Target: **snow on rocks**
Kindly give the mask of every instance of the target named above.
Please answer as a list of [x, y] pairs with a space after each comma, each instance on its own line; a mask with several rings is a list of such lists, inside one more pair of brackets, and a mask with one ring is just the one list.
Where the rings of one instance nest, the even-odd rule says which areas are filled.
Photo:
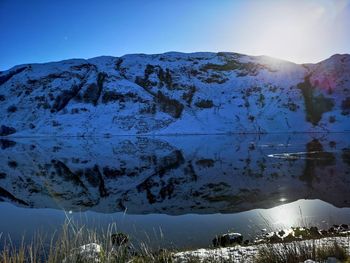
[[101, 251], [101, 246], [95, 243], [88, 243], [90, 244], [83, 245], [79, 248], [80, 252], [78, 253], [83, 257], [87, 257], [87, 258], [98, 255]]
[[[330, 257], [326, 260], [321, 262], [324, 263], [339, 263], [340, 261], [333, 257]], [[309, 259], [303, 262], [306, 263], [322, 263], [320, 262]]]
[[76, 251], [75, 251], [67, 258], [63, 260], [63, 263], [76, 262], [84, 262], [99, 263], [100, 261], [100, 254], [102, 251], [102, 249], [100, 245], [95, 243], [91, 243], [80, 246]]
[[[226, 247], [210, 249], [199, 249], [191, 251], [187, 251], [175, 253], [174, 256], [176, 262], [181, 263], [189, 262], [194, 258], [202, 262], [210, 260], [214, 262], [216, 261], [221, 262], [226, 260], [230, 260], [230, 262], [254, 262], [259, 252], [259, 249], [266, 246], [264, 243], [259, 245], [243, 246], [238, 245], [231, 247]], [[345, 248], [348, 253], [350, 252], [350, 246], [349, 237], [334, 237], [330, 238], [326, 238], [314, 240], [295, 241], [289, 244], [295, 244], [301, 242], [305, 242], [311, 245], [314, 241], [316, 246], [330, 246], [334, 244], [334, 242]], [[280, 248], [282, 249], [285, 245], [285, 243], [277, 243], [275, 244], [269, 244], [269, 246], [273, 246], [275, 248]], [[336, 261], [331, 261], [334, 259], [329, 258], [327, 262], [338, 262]], [[310, 263], [315, 261], [304, 261]]]

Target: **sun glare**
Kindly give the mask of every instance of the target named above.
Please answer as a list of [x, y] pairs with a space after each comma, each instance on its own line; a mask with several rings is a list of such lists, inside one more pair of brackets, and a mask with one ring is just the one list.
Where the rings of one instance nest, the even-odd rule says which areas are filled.
[[322, 0], [318, 1], [310, 1], [308, 5], [302, 5], [297, 2], [292, 4], [282, 1], [271, 9], [264, 9], [264, 6], [259, 6], [262, 8], [254, 11], [254, 18], [249, 25], [250, 31], [255, 32], [254, 36], [249, 36], [250, 40], [249, 49], [257, 51], [255, 53], [260, 55], [264, 54], [270, 56], [300, 63], [305, 62], [305, 58], [317, 53], [320, 46], [328, 45], [332, 38], [333, 30], [339, 30], [339, 27], [333, 28], [342, 11], [346, 6], [349, 1], [345, 0], [335, 1]]

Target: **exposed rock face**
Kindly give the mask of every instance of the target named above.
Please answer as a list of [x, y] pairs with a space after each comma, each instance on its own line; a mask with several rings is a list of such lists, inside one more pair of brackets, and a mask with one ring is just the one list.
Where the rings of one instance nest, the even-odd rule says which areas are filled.
[[157, 55], [127, 55], [119, 58], [113, 57], [100, 57], [86, 60], [76, 59], [52, 63], [21, 65], [0, 73], [0, 110], [2, 118], [0, 124], [10, 129], [1, 128], [0, 136], [15, 135], [76, 135], [80, 136], [133, 134], [236, 133], [350, 131], [350, 55], [337, 55], [317, 64], [299, 65], [266, 57], [255, 57], [232, 53], [166, 53]]

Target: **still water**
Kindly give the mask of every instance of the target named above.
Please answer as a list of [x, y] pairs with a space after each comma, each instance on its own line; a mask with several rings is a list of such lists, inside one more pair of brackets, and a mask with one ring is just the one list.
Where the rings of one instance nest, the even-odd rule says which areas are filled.
[[120, 231], [128, 233], [134, 242], [144, 241], [153, 247], [195, 248], [209, 246], [215, 235], [231, 231], [241, 232], [247, 239], [253, 237], [263, 228], [277, 228], [308, 224], [326, 227], [335, 223], [350, 223], [350, 134], [342, 133], [326, 134], [299, 134], [180, 136], [90, 138], [20, 138], [0, 141], [0, 233], [4, 236], [10, 235], [14, 243], [39, 231], [49, 234], [60, 228], [65, 219], [71, 218], [91, 228], [103, 228], [114, 222]]

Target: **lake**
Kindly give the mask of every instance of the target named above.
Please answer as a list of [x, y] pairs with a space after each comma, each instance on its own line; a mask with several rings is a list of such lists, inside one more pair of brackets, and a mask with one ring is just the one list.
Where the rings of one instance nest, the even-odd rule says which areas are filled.
[[39, 231], [49, 235], [59, 228], [68, 217], [88, 227], [102, 229], [115, 222], [119, 231], [129, 234], [134, 243], [142, 241], [153, 247], [189, 248], [208, 247], [215, 235], [233, 231], [242, 233], [246, 239], [252, 238], [264, 228], [275, 229], [299, 225], [316, 225], [321, 227], [350, 222], [350, 134], [344, 133], [312, 134], [218, 135], [155, 136], [122, 136], [106, 138], [21, 138], [0, 140], [0, 231], [3, 237], [9, 235], [16, 245], [23, 237], [28, 238]]

